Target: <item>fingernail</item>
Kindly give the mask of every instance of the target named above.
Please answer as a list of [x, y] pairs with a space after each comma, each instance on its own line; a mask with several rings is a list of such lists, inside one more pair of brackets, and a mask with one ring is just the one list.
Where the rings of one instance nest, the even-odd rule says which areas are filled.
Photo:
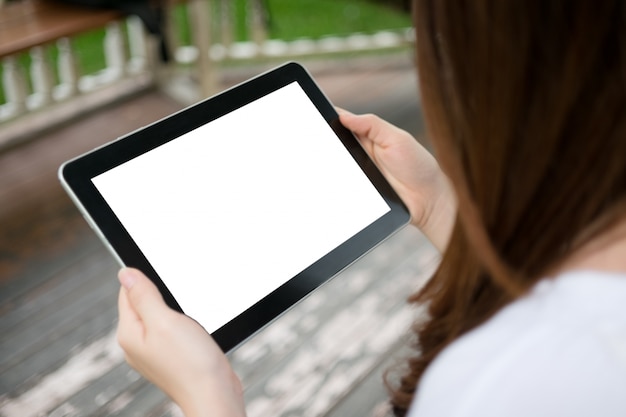
[[131, 268], [123, 268], [118, 272], [118, 277], [121, 284], [124, 288], [129, 289], [136, 283], [137, 279], [137, 271]]

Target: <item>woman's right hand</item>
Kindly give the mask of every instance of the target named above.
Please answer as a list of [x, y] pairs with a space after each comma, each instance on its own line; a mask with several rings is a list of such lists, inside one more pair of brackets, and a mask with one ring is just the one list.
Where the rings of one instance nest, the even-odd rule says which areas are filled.
[[447, 179], [433, 156], [408, 133], [371, 114], [356, 115], [338, 108], [341, 123], [355, 134], [369, 155], [409, 209], [411, 216], [411, 223], [418, 227], [441, 252], [446, 247], [454, 222], [456, 211], [456, 201]]

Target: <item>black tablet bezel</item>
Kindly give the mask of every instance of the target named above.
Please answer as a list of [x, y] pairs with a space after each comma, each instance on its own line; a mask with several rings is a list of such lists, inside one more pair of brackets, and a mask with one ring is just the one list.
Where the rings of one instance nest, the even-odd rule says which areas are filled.
[[341, 125], [336, 110], [303, 67], [296, 63], [288, 63], [125, 136], [117, 140], [63, 164], [59, 170], [59, 176], [64, 186], [87, 220], [122, 264], [140, 269], [155, 283], [169, 306], [182, 312], [181, 308], [92, 182], [94, 177], [258, 99], [293, 82], [297, 82], [373, 184], [392, 210], [291, 279], [212, 334], [219, 346], [227, 352], [264, 327], [293, 305], [407, 223], [410, 213], [350, 131]]

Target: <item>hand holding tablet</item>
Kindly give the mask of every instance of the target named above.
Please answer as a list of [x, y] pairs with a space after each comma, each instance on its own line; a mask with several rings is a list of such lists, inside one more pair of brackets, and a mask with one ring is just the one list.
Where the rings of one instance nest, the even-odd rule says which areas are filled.
[[89, 222], [122, 265], [133, 266], [145, 272], [156, 285], [170, 306], [192, 317], [211, 333], [221, 348], [226, 352], [253, 334], [410, 220], [407, 210], [351, 133], [340, 125], [336, 111], [303, 68], [291, 62], [64, 164], [59, 172], [62, 183]]

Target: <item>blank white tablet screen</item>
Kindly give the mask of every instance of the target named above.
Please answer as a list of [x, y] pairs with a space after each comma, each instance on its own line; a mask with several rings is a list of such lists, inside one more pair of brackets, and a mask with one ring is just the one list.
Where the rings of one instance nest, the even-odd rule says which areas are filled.
[[298, 84], [294, 82], [276, 91], [94, 178], [93, 182], [184, 311], [212, 333], [322, 257], [388, 212], [390, 208], [370, 182]]

